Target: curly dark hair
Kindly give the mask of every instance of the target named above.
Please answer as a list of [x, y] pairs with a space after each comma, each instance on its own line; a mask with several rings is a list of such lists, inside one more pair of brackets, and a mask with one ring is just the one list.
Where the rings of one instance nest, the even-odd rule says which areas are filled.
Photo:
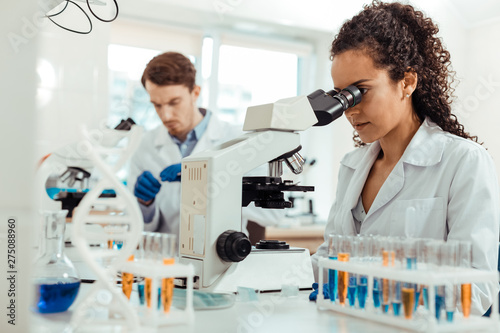
[[[331, 60], [336, 55], [349, 50], [361, 50], [366, 52], [373, 60], [376, 67], [387, 70], [392, 81], [396, 82], [402, 80], [405, 72], [412, 71], [417, 72], [418, 80], [416, 89], [412, 95], [412, 101], [415, 112], [421, 121], [428, 117], [445, 131], [478, 142], [477, 136], [472, 136], [464, 130], [464, 126], [458, 122], [457, 117], [451, 113], [451, 105], [454, 89], [451, 85], [455, 80], [455, 72], [451, 70], [450, 54], [444, 47], [440, 38], [435, 36], [439, 30], [437, 25], [430, 19], [410, 5], [405, 5], [398, 3], [385, 3], [375, 0], [369, 5], [365, 5], [363, 10], [351, 19], [343, 24], [339, 32], [332, 43], [331, 52]], [[353, 139], [356, 147], [365, 145], [355, 130]]]

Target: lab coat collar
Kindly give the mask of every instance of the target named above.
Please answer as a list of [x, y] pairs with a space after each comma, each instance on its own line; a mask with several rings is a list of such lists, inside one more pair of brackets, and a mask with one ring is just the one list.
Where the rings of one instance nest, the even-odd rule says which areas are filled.
[[154, 146], [158, 148], [164, 146], [166, 142], [173, 143], [175, 143], [174, 142], [168, 132], [167, 128], [162, 124], [156, 128], [156, 134], [154, 140]]
[[227, 132], [227, 127], [225, 127], [223, 122], [214, 114], [212, 113], [209, 120], [206, 131], [203, 135], [198, 141], [194, 148], [192, 153], [196, 153], [207, 149], [214, 146], [219, 142], [224, 141], [227, 137], [228, 133]]
[[[379, 141], [375, 141], [374, 143], [368, 144], [364, 147], [358, 148], [354, 151], [344, 156], [345, 157], [341, 160], [341, 164], [345, 166], [355, 170], [362, 166], [371, 161], [369, 165], [370, 169], [374, 161], [374, 157], [378, 156], [380, 150], [380, 146]], [[366, 153], [362, 153], [361, 150], [367, 150]]]
[[[443, 132], [441, 128], [427, 117], [426, 117], [407, 147], [401, 159], [405, 163], [417, 166], [431, 166], [440, 162], [444, 151], [445, 141], [445, 136], [436, 135]], [[367, 149], [366, 155], [361, 153], [352, 153], [345, 156], [341, 162], [343, 165], [355, 170], [361, 166], [363, 161], [366, 157], [373, 162], [373, 157], [378, 155], [380, 151], [380, 145], [378, 141], [358, 149]], [[372, 162], [370, 166], [371, 169]]]
[[[352, 224], [344, 224], [344, 228], [343, 233], [348, 234], [354, 234], [356, 233], [351, 211], [356, 205], [367, 178], [370, 170], [378, 155], [380, 150], [380, 143], [377, 141], [364, 147], [359, 148], [352, 153], [348, 154], [342, 161], [341, 163], [350, 168], [355, 170], [350, 184], [343, 196], [343, 201], [342, 205], [348, 209], [346, 218], [350, 220]], [[368, 150], [364, 153], [362, 151], [364, 150]]]
[[401, 159], [405, 163], [425, 167], [438, 164], [442, 158], [446, 141], [446, 136], [442, 135], [438, 135], [443, 133], [442, 129], [436, 124], [426, 117], [418, 130], [410, 142]]

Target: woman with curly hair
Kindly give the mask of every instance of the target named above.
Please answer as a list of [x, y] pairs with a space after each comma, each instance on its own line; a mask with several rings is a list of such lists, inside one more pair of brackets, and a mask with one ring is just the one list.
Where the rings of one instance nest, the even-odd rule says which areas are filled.
[[[342, 26], [331, 47], [331, 73], [335, 88], [339, 90], [355, 84], [363, 93], [361, 103], [347, 110], [344, 114], [355, 130], [354, 139], [357, 148], [342, 159], [335, 202], [331, 209], [325, 233], [325, 241], [331, 233], [347, 235], [365, 234], [470, 241], [472, 245], [472, 266], [479, 269], [497, 270], [500, 210], [499, 186], [494, 164], [489, 154], [477, 141], [477, 137], [469, 135], [451, 112], [452, 78], [450, 55], [436, 35], [438, 28], [432, 20], [409, 5], [374, 1]], [[481, 315], [488, 309], [498, 291], [498, 285], [477, 284], [473, 286], [473, 313]], [[329, 246], [326, 241], [319, 248], [313, 260], [326, 255]]]

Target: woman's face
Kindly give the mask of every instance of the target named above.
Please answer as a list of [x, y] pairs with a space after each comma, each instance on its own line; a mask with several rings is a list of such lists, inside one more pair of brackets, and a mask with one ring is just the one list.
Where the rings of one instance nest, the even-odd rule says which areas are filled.
[[335, 89], [340, 90], [350, 85], [356, 85], [363, 93], [361, 103], [347, 110], [345, 116], [358, 133], [361, 140], [367, 144], [383, 138], [398, 137], [398, 132], [403, 131], [407, 127], [401, 125], [411, 121], [411, 103], [407, 97], [405, 101], [404, 80], [395, 83], [390, 79], [386, 70], [376, 68], [370, 56], [361, 51], [347, 51], [334, 56], [331, 71]]

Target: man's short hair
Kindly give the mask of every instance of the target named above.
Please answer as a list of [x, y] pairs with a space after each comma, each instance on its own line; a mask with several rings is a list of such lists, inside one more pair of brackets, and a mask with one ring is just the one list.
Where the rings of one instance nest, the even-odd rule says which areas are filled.
[[160, 86], [171, 85], [185, 85], [191, 92], [195, 86], [196, 69], [189, 59], [185, 56], [176, 52], [166, 52], [155, 57], [148, 63], [143, 73], [141, 81], [144, 87], [147, 80], [148, 80], [155, 84]]

